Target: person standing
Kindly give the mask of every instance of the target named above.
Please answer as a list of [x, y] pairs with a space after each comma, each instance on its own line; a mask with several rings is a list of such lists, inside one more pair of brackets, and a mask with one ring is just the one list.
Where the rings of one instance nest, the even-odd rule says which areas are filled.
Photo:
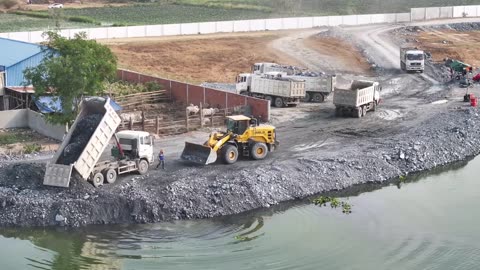
[[160, 150], [158, 157], [159, 158], [159, 162], [156, 168], [157, 170], [160, 165], [162, 169], [165, 170], [165, 158], [163, 150]]

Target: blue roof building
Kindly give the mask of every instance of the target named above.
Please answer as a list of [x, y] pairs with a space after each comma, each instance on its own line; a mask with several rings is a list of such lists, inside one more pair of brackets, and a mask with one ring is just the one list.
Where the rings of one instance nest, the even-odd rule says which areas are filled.
[[38, 66], [47, 53], [44, 49], [46, 47], [39, 45], [20, 41], [12, 40], [4, 38], [0, 38], [0, 88], [7, 87], [23, 86], [25, 80], [23, 72], [26, 68]]

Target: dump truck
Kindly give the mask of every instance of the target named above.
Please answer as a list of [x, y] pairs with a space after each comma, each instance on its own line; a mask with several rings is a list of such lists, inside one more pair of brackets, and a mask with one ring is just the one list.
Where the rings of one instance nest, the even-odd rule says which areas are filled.
[[260, 75], [258, 75], [245, 73], [238, 76], [236, 82], [236, 90], [237, 94], [246, 95], [269, 100], [273, 106], [277, 107], [294, 106], [298, 105], [301, 100], [305, 98], [305, 81], [286, 77], [286, 73], [274, 72], [270, 72]]
[[354, 80], [349, 87], [345, 89], [339, 88], [335, 88], [333, 99], [333, 103], [336, 108], [336, 116], [344, 116], [349, 115], [355, 117], [360, 118], [366, 115], [367, 111], [375, 111], [380, 101], [380, 94], [381, 88], [378, 82], [362, 80]]
[[249, 157], [255, 160], [261, 160], [267, 157], [268, 153], [274, 151], [279, 144], [276, 138], [275, 126], [267, 125], [260, 125], [256, 119], [241, 115], [227, 116], [226, 122], [227, 130], [224, 132], [213, 132], [204, 144], [198, 144], [185, 142], [185, 147], [181, 155], [181, 159], [188, 162], [204, 165], [215, 163], [219, 156], [225, 164], [232, 164], [236, 162], [239, 156]]
[[418, 71], [423, 74], [424, 68], [424, 51], [417, 49], [419, 48], [413, 47], [401, 47], [400, 50], [400, 63], [401, 69], [408, 72], [411, 71]]
[[[154, 162], [153, 147], [153, 139], [147, 132], [139, 131], [122, 131], [115, 133], [121, 122], [120, 117], [110, 104], [110, 98], [91, 98], [81, 101], [79, 113], [52, 160], [47, 164], [43, 184], [51, 186], [68, 187], [72, 177], [76, 177], [90, 182], [96, 187], [102, 186], [104, 182], [109, 183], [115, 182], [118, 175], [131, 172], [137, 172], [141, 174], [147, 173], [149, 166]], [[104, 152], [109, 145], [113, 138], [116, 144], [111, 148], [111, 155], [105, 159], [101, 159]]]
[[329, 75], [309, 72], [307, 73], [302, 73], [298, 75], [287, 76], [287, 78], [292, 78], [298, 80], [305, 80], [305, 98], [302, 100], [305, 102], [314, 102], [319, 103], [324, 102], [327, 97], [333, 92], [336, 84], [336, 75]]
[[289, 65], [282, 65], [275, 63], [255, 63], [252, 67], [252, 74], [260, 75], [263, 74], [271, 72], [283, 72], [287, 74], [288, 75], [294, 75], [302, 72], [304, 69], [302, 68]]

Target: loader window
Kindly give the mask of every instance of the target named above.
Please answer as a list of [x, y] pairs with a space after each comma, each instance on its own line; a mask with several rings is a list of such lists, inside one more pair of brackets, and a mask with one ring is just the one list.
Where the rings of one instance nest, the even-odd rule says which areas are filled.
[[230, 131], [235, 132], [235, 127], [236, 129], [235, 124], [236, 122], [232, 120], [228, 119], [227, 120], [227, 124], [226, 122], [227, 130]]

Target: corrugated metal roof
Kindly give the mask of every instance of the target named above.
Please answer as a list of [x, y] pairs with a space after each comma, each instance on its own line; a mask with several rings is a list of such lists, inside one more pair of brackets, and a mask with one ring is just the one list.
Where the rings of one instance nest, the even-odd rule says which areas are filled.
[[0, 65], [3, 66], [8, 67], [17, 63], [25, 59], [41, 52], [42, 50], [42, 46], [36, 44], [28, 43], [20, 41], [12, 40], [4, 38], [0, 38]]

